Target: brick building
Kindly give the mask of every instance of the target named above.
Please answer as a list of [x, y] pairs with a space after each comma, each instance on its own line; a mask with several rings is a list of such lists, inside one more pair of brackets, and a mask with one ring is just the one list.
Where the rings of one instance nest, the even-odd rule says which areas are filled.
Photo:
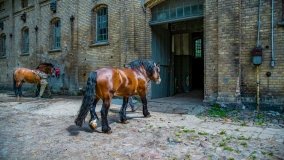
[[[264, 104], [284, 105], [284, 24], [283, 0], [130, 0], [36, 0], [0, 0], [0, 34], [1, 38], [0, 55], [0, 64], [1, 68], [0, 83], [1, 87], [12, 86], [12, 70], [16, 67], [34, 68], [41, 62], [49, 62], [61, 69], [60, 78], [51, 77], [50, 81], [53, 91], [73, 94], [78, 92], [79, 88], [84, 87], [89, 72], [99, 67], [106, 66], [123, 66], [130, 61], [139, 58], [151, 58], [161, 64], [162, 83], [158, 86], [151, 86], [151, 97], [156, 98], [191, 92], [196, 90], [203, 93], [202, 99], [207, 102], [218, 102], [241, 103], [254, 102], [256, 95], [256, 67], [252, 64], [251, 50], [258, 45], [263, 48], [263, 60], [259, 68], [260, 86], [260, 101]], [[258, 29], [258, 18], [260, 21]]]

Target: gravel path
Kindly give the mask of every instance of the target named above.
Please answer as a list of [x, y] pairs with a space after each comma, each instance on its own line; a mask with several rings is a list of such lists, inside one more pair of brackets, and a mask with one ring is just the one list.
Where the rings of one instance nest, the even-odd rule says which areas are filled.
[[[119, 104], [112, 104], [109, 114], [110, 126], [113, 132], [112, 134], [102, 134], [100, 126], [93, 132], [86, 123], [81, 129], [74, 125], [74, 120], [81, 103], [81, 97], [56, 97], [52, 99], [44, 99], [24, 98], [19, 102], [15, 102], [15, 98], [3, 93], [0, 96], [0, 159], [113, 159], [204, 159], [283, 159], [284, 155], [284, 129], [281, 127], [257, 126], [245, 126], [226, 120], [213, 120], [210, 118], [198, 117], [195, 115], [205, 110], [203, 106], [182, 104], [183, 106], [166, 103], [150, 102], [149, 107], [152, 117], [148, 118], [143, 117], [140, 108], [135, 112], [127, 112], [130, 123], [126, 124], [119, 123], [118, 111], [119, 109]], [[99, 105], [96, 110], [99, 111]]]

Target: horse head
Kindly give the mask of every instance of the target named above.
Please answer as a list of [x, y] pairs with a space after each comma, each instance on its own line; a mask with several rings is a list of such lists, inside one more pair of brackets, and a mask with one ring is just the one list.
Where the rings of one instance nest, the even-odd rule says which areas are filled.
[[41, 63], [36, 69], [41, 71], [45, 73], [50, 75], [54, 73], [53, 72], [55, 71], [54, 65], [50, 63]]
[[160, 84], [161, 80], [160, 73], [160, 68], [159, 64], [156, 63], [150, 60], [136, 60], [129, 63], [129, 64], [132, 69], [139, 69], [137, 70], [141, 69], [141, 66], [145, 71], [146, 73], [148, 78], [153, 81], [157, 84]]

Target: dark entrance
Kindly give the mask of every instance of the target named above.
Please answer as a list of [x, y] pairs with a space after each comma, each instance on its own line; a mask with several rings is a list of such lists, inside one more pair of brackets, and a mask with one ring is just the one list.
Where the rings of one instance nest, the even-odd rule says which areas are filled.
[[158, 5], [152, 8], [152, 19], [150, 23], [152, 30], [152, 40], [151, 45], [152, 53], [152, 57], [156, 62], [160, 62], [161, 66], [161, 71], [162, 83], [158, 86], [153, 84], [151, 91], [152, 91], [151, 98], [157, 98], [171, 96], [183, 93], [187, 93], [198, 90], [198, 91], [202, 92], [200, 99], [203, 99], [204, 81], [203, 34], [203, 1], [194, 0], [190, 1], [182, 0], [170, 0], [161, 3]]

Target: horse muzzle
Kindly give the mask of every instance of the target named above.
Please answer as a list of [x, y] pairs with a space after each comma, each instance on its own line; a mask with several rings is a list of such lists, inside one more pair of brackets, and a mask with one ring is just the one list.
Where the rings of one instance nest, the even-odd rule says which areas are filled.
[[161, 82], [161, 78], [159, 77], [160, 78], [156, 81], [155, 82], [156, 84], [160, 84]]

